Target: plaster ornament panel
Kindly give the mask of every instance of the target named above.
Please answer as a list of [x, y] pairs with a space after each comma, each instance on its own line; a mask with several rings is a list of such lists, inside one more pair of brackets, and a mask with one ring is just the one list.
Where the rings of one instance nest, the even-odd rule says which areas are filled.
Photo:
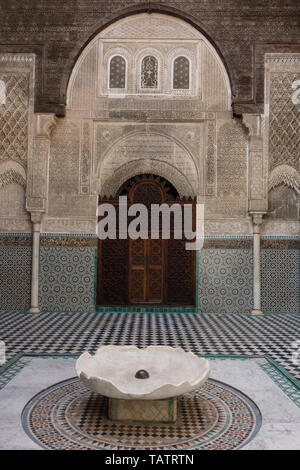
[[[50, 150], [49, 179], [49, 198], [55, 199], [54, 198], [62, 194], [66, 197], [69, 194], [77, 195], [79, 191], [80, 180], [79, 176], [80, 140], [80, 123], [66, 119], [59, 119], [57, 125], [52, 134]], [[72, 206], [72, 202], [70, 198], [69, 206]], [[51, 209], [49, 204], [49, 210]]]
[[247, 138], [246, 133], [241, 123], [235, 120], [232, 120], [222, 125], [218, 131], [218, 143], [217, 166], [218, 196], [235, 198], [238, 197], [245, 198], [247, 194]]
[[97, 224], [96, 215], [96, 209], [95, 211], [95, 217], [91, 218], [67, 218], [57, 218], [45, 216], [43, 223], [43, 232], [48, 233], [54, 233], [83, 234], [81, 233], [90, 234], [96, 234], [96, 222]]
[[[99, 187], [100, 193], [103, 194], [103, 188], [109, 189], [107, 183], [116, 172], [125, 165], [137, 163], [142, 173], [150, 173], [159, 174], [157, 172], [160, 167], [169, 167], [170, 173], [181, 173], [183, 181], [189, 180], [189, 191], [197, 195], [199, 182], [198, 169], [192, 156], [184, 146], [172, 137], [157, 133], [138, 133], [136, 132], [122, 139], [114, 145], [106, 154], [103, 158], [98, 167]], [[150, 171], [150, 168], [157, 168], [157, 171]], [[160, 176], [167, 177], [165, 174]]]
[[[273, 218], [300, 221], [300, 199], [295, 190], [288, 186], [284, 185], [277, 185], [276, 187], [272, 188], [269, 192], [268, 218]], [[299, 223], [299, 235], [300, 233], [300, 222]]]
[[148, 39], [155, 37], [162, 39], [176, 38], [181, 39], [197, 39], [201, 36], [199, 32], [184, 21], [173, 17], [154, 13], [152, 14], [139, 14], [128, 17], [124, 20], [120, 20], [114, 23], [100, 33], [100, 38], [111, 39], [117, 38], [120, 39], [137, 39], [141, 38]]
[[250, 195], [251, 199], [264, 199], [265, 195], [265, 185], [263, 159], [263, 153], [261, 148], [261, 152], [251, 152], [250, 165], [251, 165], [250, 172]]
[[18, 163], [11, 160], [5, 160], [0, 163], [0, 188], [3, 188], [8, 185], [13, 183], [18, 184], [25, 189], [26, 187], [26, 173], [24, 167]]
[[203, 122], [197, 123], [150, 123], [137, 123], [133, 122], [123, 123], [120, 122], [116, 123], [96, 123], [95, 135], [96, 139], [95, 146], [96, 150], [95, 161], [96, 167], [97, 167], [101, 159], [118, 140], [134, 133], [159, 133], [164, 134], [180, 141], [193, 156], [195, 156], [195, 160], [198, 160], [202, 154], [201, 145], [204, 138]]
[[[30, 220], [30, 216], [28, 212], [22, 216], [18, 215], [17, 217], [8, 215], [4, 216], [0, 216], [0, 231], [3, 232], [26, 232], [31, 233], [32, 231], [32, 224]], [[24, 205], [25, 203], [25, 194], [24, 196]], [[17, 186], [18, 190], [19, 188], [21, 187]], [[4, 191], [3, 188], [2, 191]]]
[[237, 219], [229, 218], [221, 218], [214, 220], [204, 220], [204, 230], [205, 236], [223, 236], [227, 235], [236, 236], [252, 236], [253, 233], [251, 219], [243, 217], [244, 218]]
[[299, 170], [299, 157], [300, 139], [299, 134], [300, 126], [299, 115], [300, 109], [297, 97], [299, 93], [298, 88], [298, 84], [300, 77], [300, 54], [288, 53], [286, 54], [265, 54], [265, 61], [266, 102], [265, 104], [267, 121], [268, 142], [269, 152], [269, 169], [271, 170], [278, 165], [287, 164]]
[[272, 171], [269, 176], [269, 182], [268, 187], [269, 191], [277, 186], [282, 185], [288, 186], [294, 189], [297, 194], [300, 194], [300, 173], [294, 168], [286, 164], [282, 164], [275, 167]]
[[216, 194], [217, 184], [217, 166], [216, 143], [216, 126], [214, 121], [209, 121], [207, 124], [207, 145], [206, 149], [205, 172], [205, 177], [206, 181], [205, 186], [205, 191], [208, 196], [213, 196]]
[[228, 199], [224, 199], [215, 197], [210, 197], [205, 199], [205, 204], [204, 208], [205, 212], [205, 220], [212, 220], [220, 218], [232, 218], [236, 219], [244, 217], [247, 215], [247, 198]]
[[6, 102], [2, 106], [0, 117], [0, 159], [12, 159], [17, 161], [26, 166], [28, 150], [28, 117], [29, 95], [29, 74], [20, 72], [2, 73], [0, 67], [0, 80], [5, 83], [6, 93]]
[[91, 167], [92, 163], [91, 154], [91, 130], [89, 121], [84, 121], [82, 124], [81, 144], [80, 161], [80, 194], [90, 194], [91, 190]]
[[[108, 98], [122, 98], [120, 103], [116, 104], [117, 109], [146, 109], [153, 94], [161, 94], [165, 97], [178, 98], [179, 103], [187, 98], [193, 98], [195, 109], [224, 111], [231, 109], [231, 96], [229, 79], [223, 63], [213, 47], [204, 36], [187, 23], [174, 17], [154, 13], [152, 15], [140, 14], [125, 18], [113, 24], [97, 35], [84, 50], [76, 63], [70, 78], [67, 94], [68, 109], [108, 109], [115, 104]], [[158, 63], [152, 59], [155, 70], [146, 70], [144, 61], [144, 73], [140, 73], [141, 64], [146, 57], [156, 57]], [[178, 56], [183, 65], [179, 69], [179, 59], [175, 63], [176, 81], [174, 74], [174, 60]], [[166, 108], [174, 108], [174, 102], [163, 103]], [[121, 57], [117, 74], [117, 56]], [[143, 104], [141, 98], [143, 94], [147, 95]], [[144, 77], [151, 72], [151, 80]], [[113, 75], [110, 83], [110, 67]], [[123, 34], [128, 28], [128, 36]], [[179, 72], [184, 75], [179, 80]], [[127, 72], [124, 79], [124, 68]], [[152, 31], [148, 38], [147, 32]], [[133, 99], [136, 95], [140, 99]], [[181, 38], [180, 31], [184, 33]], [[164, 29], [160, 28], [163, 23]]]
[[[1, 200], [0, 209], [0, 217], [7, 217], [9, 221], [11, 217], [24, 217], [27, 219], [29, 216], [25, 206], [25, 191], [24, 186], [20, 185], [18, 181], [11, 181], [8, 185], [0, 187], [0, 202]], [[19, 178], [19, 174], [17, 173], [17, 174]]]
[[181, 197], [194, 197], [196, 194], [188, 179], [175, 168], [167, 163], [155, 160], [141, 160], [143, 161], [136, 160], [128, 163], [117, 169], [111, 177], [106, 180], [100, 190], [100, 195], [109, 197], [111, 196], [115, 196], [121, 185], [134, 176], [141, 174], [155, 174], [168, 180], [176, 189]]
[[300, 230], [299, 221], [279, 219], [273, 219], [264, 217], [264, 222], [262, 226], [262, 235], [268, 236], [266, 235], [275, 236], [275, 235], [282, 236], [293, 236], [300, 237]]
[[293, 91], [292, 86], [293, 82], [300, 79], [300, 69], [298, 73], [272, 73], [270, 79], [269, 139], [269, 166], [271, 171], [276, 166], [282, 164], [287, 164], [297, 169], [299, 168], [300, 156], [300, 109], [299, 105], [295, 105], [292, 100]]
[[1, 199], [0, 230], [7, 231], [31, 231], [30, 219], [25, 207], [25, 191], [27, 183], [27, 165], [31, 160], [33, 147], [32, 143], [33, 135], [34, 77], [35, 58], [34, 54], [0, 54], [0, 144], [0, 185], [2, 194]]

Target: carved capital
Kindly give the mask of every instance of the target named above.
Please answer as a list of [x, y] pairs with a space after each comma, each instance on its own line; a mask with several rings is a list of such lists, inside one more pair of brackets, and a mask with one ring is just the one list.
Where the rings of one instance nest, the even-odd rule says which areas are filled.
[[259, 229], [263, 221], [263, 216], [267, 213], [265, 212], [252, 212], [250, 214], [252, 218], [252, 222], [255, 229], [255, 225]]
[[46, 211], [46, 197], [35, 197], [27, 196], [26, 199], [26, 208], [28, 212], [40, 212], [42, 213]]
[[42, 220], [44, 213], [45, 212], [32, 211], [31, 214], [31, 220], [33, 224], [40, 224]]
[[55, 115], [53, 114], [36, 114], [36, 127], [35, 136], [41, 138], [45, 138], [50, 139], [51, 135], [52, 132], [57, 123], [57, 119]]
[[247, 129], [249, 133], [250, 137], [257, 136], [255, 137], [261, 136], [261, 115], [259, 114], [243, 114], [242, 117], [242, 121], [244, 125]]

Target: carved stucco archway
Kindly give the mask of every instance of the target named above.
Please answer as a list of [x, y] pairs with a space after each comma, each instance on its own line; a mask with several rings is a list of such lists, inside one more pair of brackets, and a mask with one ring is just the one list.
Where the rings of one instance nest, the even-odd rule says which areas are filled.
[[117, 192], [121, 185], [134, 176], [141, 174], [153, 174], [154, 172], [160, 176], [168, 180], [177, 190], [180, 196], [193, 197], [196, 195], [194, 190], [185, 176], [180, 173], [177, 169], [163, 162], [155, 160], [148, 160], [147, 162], [143, 161], [131, 162], [120, 167], [114, 175], [105, 182], [100, 191], [101, 196], [108, 196], [106, 197], [114, 196]]
[[184, 145], [172, 137], [158, 133], [135, 132], [115, 142], [100, 160], [97, 170], [96, 187], [96, 191], [102, 196], [114, 196], [121, 185], [127, 180], [139, 174], [156, 174], [170, 181], [176, 188], [180, 196], [193, 197], [199, 194], [199, 171], [193, 157]]

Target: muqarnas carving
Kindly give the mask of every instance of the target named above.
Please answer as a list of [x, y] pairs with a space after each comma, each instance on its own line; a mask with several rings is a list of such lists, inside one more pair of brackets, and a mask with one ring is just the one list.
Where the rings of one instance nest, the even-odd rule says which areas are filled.
[[268, 217], [298, 220], [300, 219], [300, 176], [296, 169], [288, 165], [284, 164], [274, 168], [269, 177], [269, 210]]

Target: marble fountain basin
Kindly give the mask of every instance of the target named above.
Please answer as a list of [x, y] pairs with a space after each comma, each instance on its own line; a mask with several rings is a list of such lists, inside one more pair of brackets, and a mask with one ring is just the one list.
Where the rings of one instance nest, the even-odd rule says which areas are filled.
[[144, 349], [140, 349], [134, 346], [103, 346], [98, 349], [95, 355], [91, 355], [87, 352], [83, 353], [76, 362], [76, 371], [81, 381], [91, 390], [112, 399], [127, 400], [161, 400], [179, 396], [198, 388], [208, 379], [210, 372], [210, 365], [208, 360], [197, 356], [191, 352], [186, 352], [182, 349], [163, 346], [150, 346]]

